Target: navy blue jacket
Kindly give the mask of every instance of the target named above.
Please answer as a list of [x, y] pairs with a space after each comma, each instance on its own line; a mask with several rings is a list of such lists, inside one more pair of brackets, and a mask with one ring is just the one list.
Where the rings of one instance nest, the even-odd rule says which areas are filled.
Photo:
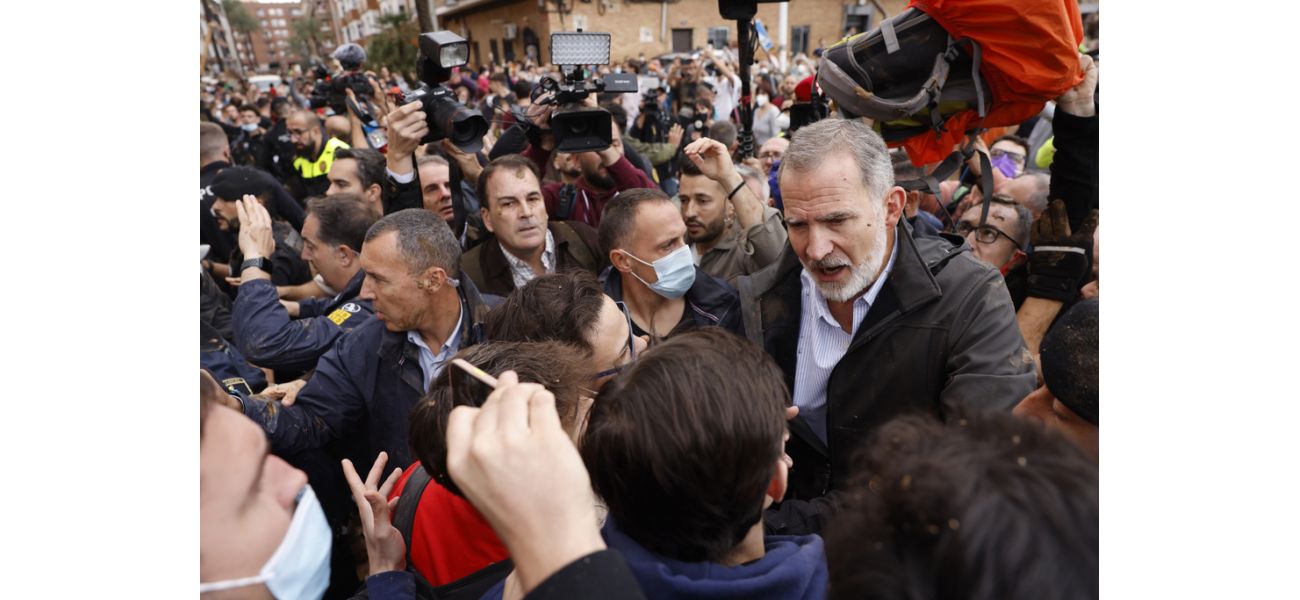
[[[737, 290], [722, 280], [707, 273], [696, 266], [694, 283], [684, 296], [686, 303], [685, 313], [689, 315], [689, 320], [685, 319], [664, 337], [668, 337], [697, 327], [718, 326], [740, 336], [745, 336], [740, 300]], [[617, 301], [623, 301], [620, 274], [611, 267], [607, 267], [601, 275], [605, 294]]]
[[[264, 368], [303, 371], [313, 368], [320, 357], [346, 333], [369, 321], [373, 313], [370, 302], [357, 299], [365, 274], [359, 270], [341, 292], [332, 298], [300, 303], [300, 318], [294, 321], [280, 302], [272, 281], [261, 279], [249, 281], [243, 284], [233, 306], [234, 342], [249, 361]], [[301, 307], [308, 307], [305, 315]]]
[[[282, 455], [320, 448], [337, 440], [349, 448], [358, 467], [367, 468], [380, 451], [387, 451], [389, 469], [414, 463], [408, 448], [408, 415], [424, 394], [424, 376], [419, 363], [419, 349], [407, 339], [407, 332], [388, 332], [383, 321], [372, 318], [340, 339], [336, 345], [322, 356], [312, 377], [299, 393], [295, 403], [288, 407], [259, 397], [244, 400], [243, 412], [265, 429], [274, 453]], [[489, 308], [468, 278], [461, 278], [459, 288], [463, 313], [460, 349], [483, 341], [482, 322]]]

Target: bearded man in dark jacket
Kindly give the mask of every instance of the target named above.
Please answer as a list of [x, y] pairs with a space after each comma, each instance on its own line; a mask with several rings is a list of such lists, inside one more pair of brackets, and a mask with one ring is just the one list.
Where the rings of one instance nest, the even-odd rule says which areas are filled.
[[764, 517], [769, 534], [815, 534], [823, 528], [850, 473], [851, 458], [879, 425], [904, 412], [926, 412], [945, 418], [969, 410], [1010, 410], [1036, 383], [1034, 362], [1019, 332], [1011, 299], [999, 272], [975, 259], [964, 241], [953, 236], [917, 238], [901, 215], [906, 193], [894, 184], [891, 162], [883, 140], [870, 127], [852, 120], [828, 119], [799, 130], [785, 154], [779, 175], [790, 244], [776, 264], [737, 281], [748, 339], [764, 348], [782, 369], [799, 414], [790, 422], [791, 438], [786, 450], [794, 461], [785, 500]]

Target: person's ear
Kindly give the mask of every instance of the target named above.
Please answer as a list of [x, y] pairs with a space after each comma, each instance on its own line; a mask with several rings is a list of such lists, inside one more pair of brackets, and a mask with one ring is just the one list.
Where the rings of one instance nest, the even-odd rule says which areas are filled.
[[446, 282], [447, 276], [445, 271], [438, 267], [430, 267], [416, 281], [417, 287], [429, 293], [435, 292], [440, 289]]
[[764, 509], [773, 504], [780, 501], [785, 496], [788, 485], [788, 468], [784, 455], [776, 460], [776, 467], [773, 476], [766, 491], [766, 497], [764, 500]]
[[1027, 261], [1028, 255], [1021, 250], [1017, 249], [1001, 268], [1000, 270], [1003, 276]]
[[625, 273], [631, 271], [631, 259], [620, 249], [612, 249], [609, 253], [609, 259], [611, 266], [613, 266], [615, 270]]
[[901, 187], [895, 186], [887, 193], [885, 205], [886, 213], [886, 225], [889, 229], [893, 229], [897, 224], [901, 217], [906, 199], [906, 192]]
[[370, 186], [366, 191], [366, 193], [368, 200], [382, 207], [382, 203], [383, 189], [381, 185], [377, 183]]
[[346, 245], [338, 245], [335, 249], [339, 257], [339, 264], [345, 267], [349, 267], [356, 258], [359, 258], [359, 254], [353, 251]]
[[486, 206], [482, 206], [480, 209], [480, 218], [483, 223], [485, 228], [490, 232], [495, 233], [495, 231], [491, 219], [489, 218], [490, 212]]

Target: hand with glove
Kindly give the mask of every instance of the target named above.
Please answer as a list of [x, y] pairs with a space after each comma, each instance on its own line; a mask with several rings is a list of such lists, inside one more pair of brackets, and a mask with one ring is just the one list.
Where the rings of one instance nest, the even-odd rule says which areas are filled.
[[1048, 211], [1034, 224], [1031, 240], [1033, 246], [1028, 265], [1028, 296], [1066, 302], [1078, 297], [1084, 278], [1091, 273], [1091, 249], [1094, 230], [1098, 221], [1098, 210], [1093, 210], [1081, 225], [1078, 231], [1071, 232], [1065, 203], [1060, 199], [1052, 201]]

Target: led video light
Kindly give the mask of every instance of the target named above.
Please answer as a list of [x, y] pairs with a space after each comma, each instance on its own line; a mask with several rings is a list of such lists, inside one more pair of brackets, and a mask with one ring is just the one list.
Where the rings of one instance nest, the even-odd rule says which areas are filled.
[[555, 32], [551, 34], [550, 44], [551, 62], [556, 65], [605, 65], [610, 63], [610, 55], [611, 35], [607, 33], [565, 32]]

